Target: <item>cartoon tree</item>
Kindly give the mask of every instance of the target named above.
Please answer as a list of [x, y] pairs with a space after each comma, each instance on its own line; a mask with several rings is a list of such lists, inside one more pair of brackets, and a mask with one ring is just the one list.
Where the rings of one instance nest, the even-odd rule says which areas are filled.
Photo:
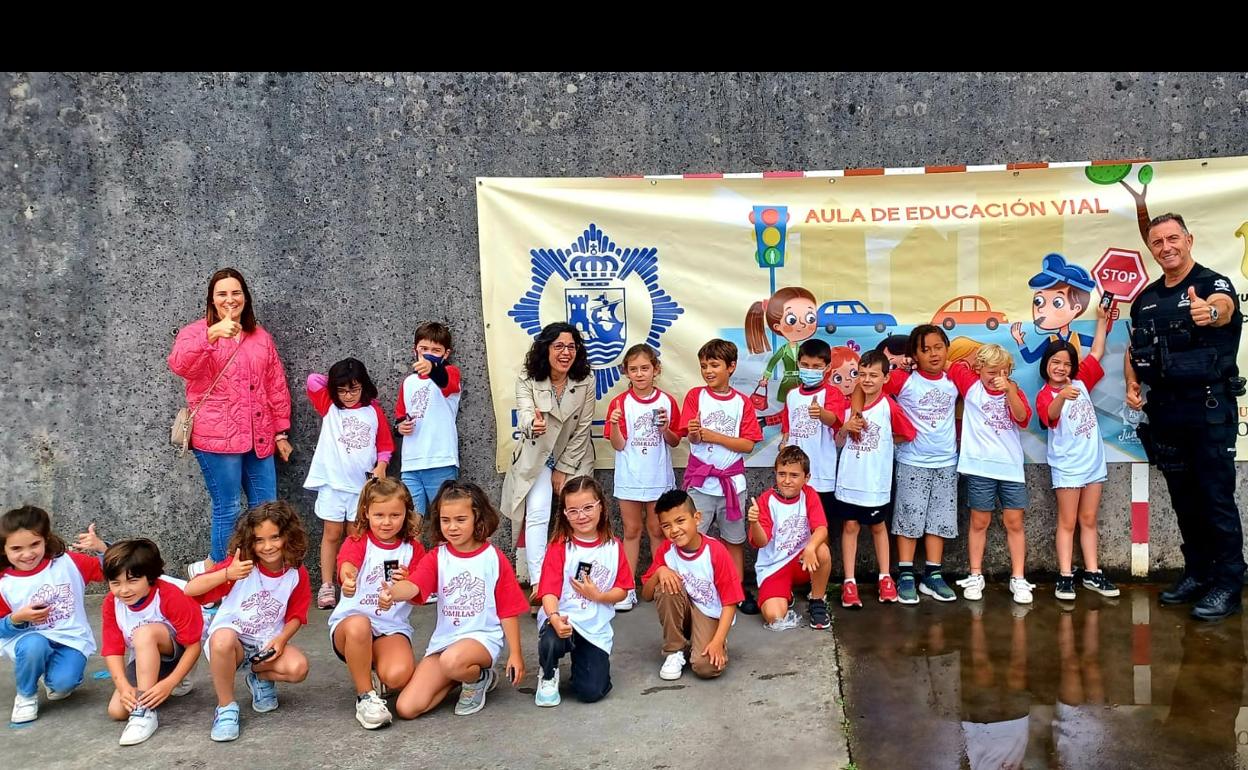
[[1136, 205], [1138, 227], [1142, 238], [1147, 246], [1148, 224], [1151, 218], [1148, 212], [1146, 202], [1147, 188], [1153, 177], [1153, 168], [1147, 164], [1138, 169], [1137, 179], [1142, 186], [1139, 192], [1124, 180], [1131, 174], [1132, 163], [1104, 165], [1092, 165], [1085, 167], [1085, 173], [1088, 179], [1095, 184], [1106, 185], [1121, 184], [1131, 195]]

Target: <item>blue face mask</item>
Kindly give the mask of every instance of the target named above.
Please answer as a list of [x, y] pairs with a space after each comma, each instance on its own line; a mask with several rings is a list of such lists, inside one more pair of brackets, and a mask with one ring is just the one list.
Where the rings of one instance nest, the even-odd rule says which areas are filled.
[[799, 377], [802, 384], [808, 388], [818, 386], [824, 379], [826, 372], [823, 370], [819, 370], [804, 368], [799, 369]]

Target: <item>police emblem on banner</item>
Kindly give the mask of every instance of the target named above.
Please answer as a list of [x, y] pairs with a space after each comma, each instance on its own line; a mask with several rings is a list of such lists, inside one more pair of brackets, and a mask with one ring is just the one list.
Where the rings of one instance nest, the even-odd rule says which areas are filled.
[[532, 284], [507, 314], [531, 336], [536, 336], [545, 324], [564, 319], [579, 330], [586, 345], [589, 362], [594, 372], [597, 398], [602, 398], [621, 377], [619, 365], [627, 347], [644, 341], [659, 350], [661, 337], [684, 311], [660, 286], [658, 250], [654, 247], [621, 247], [591, 223], [583, 233], [566, 248], [540, 248], [531, 250]]

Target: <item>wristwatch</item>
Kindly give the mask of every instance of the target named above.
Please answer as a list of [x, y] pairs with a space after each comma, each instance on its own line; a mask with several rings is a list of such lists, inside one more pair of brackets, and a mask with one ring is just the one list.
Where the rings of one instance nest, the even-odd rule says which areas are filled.
[[1219, 313], [1217, 307], [1213, 305], [1210, 305], [1210, 317], [1212, 323], [1216, 323], [1219, 319]]

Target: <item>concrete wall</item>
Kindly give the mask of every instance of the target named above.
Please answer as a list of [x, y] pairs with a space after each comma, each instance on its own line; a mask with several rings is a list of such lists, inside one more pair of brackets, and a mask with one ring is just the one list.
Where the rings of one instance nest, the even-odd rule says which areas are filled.
[[[301, 488], [319, 425], [299, 388], [305, 374], [351, 354], [367, 362], [389, 408], [406, 367], [413, 328], [423, 318], [445, 319], [455, 328], [457, 357], [468, 385], [460, 420], [464, 475], [497, 492], [502, 481], [492, 469], [493, 419], [487, 408], [473, 180], [475, 176], [577, 176], [1150, 157], [1158, 159], [1248, 154], [1248, 77], [1244, 73], [992, 74], [391, 74], [9, 74], [0, 75], [0, 253], [5, 275], [0, 301], [0, 397], [9, 407], [0, 420], [0, 506], [35, 502], [54, 510], [59, 531], [70, 534], [94, 519], [107, 537], [145, 534], [158, 540], [174, 563], [206, 552], [208, 501], [195, 460], [177, 458], [165, 438], [182, 390], [164, 363], [175, 331], [201, 313], [207, 275], [220, 266], [235, 265], [249, 278], [258, 315], [276, 339], [295, 390], [294, 459], [279, 469], [279, 488], [311, 517], [311, 499]], [[1129, 566], [1129, 470], [1114, 467], [1103, 503], [1103, 563], [1119, 570]], [[1037, 568], [1052, 567], [1053, 512], [1045, 468], [1031, 468], [1034, 508], [1028, 513], [1029, 555]], [[1178, 536], [1159, 477], [1152, 482], [1153, 562], [1161, 568], [1176, 565]], [[996, 530], [990, 543], [990, 570], [1004, 567], [1003, 544]], [[751, 472], [751, 488], [765, 487], [767, 473]], [[964, 565], [964, 542], [947, 561]]]

